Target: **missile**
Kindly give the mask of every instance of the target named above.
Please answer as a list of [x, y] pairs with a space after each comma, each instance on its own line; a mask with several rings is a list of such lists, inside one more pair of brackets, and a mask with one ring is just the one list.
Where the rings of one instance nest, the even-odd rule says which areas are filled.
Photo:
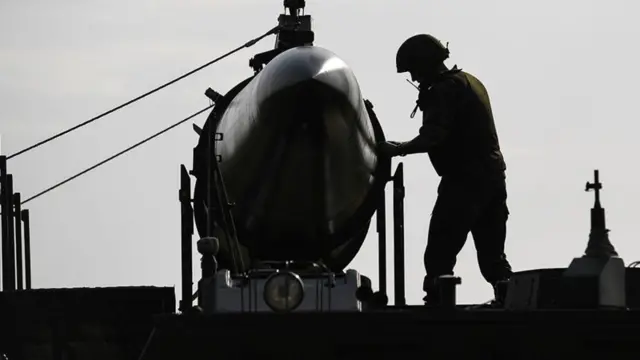
[[[372, 108], [367, 106], [354, 73], [345, 62], [329, 50], [315, 46], [300, 46], [282, 52], [270, 61], [260, 72], [231, 89], [215, 107], [201, 131], [200, 140], [194, 151], [194, 174], [197, 178], [194, 199], [196, 224], [199, 234], [204, 237], [208, 228], [213, 228], [214, 236], [224, 238], [214, 214], [207, 225], [207, 187], [205, 159], [209, 156], [220, 159], [218, 165], [224, 181], [229, 199], [234, 205], [233, 212], [245, 270], [260, 262], [285, 260], [320, 262], [333, 271], [341, 271], [356, 255], [364, 240], [388, 176], [390, 164], [388, 159], [377, 157], [374, 144], [384, 140], [384, 134]], [[219, 266], [228, 268], [231, 257], [228, 243], [220, 239]], [[207, 138], [211, 125], [222, 136], [213, 149], [207, 147]]]

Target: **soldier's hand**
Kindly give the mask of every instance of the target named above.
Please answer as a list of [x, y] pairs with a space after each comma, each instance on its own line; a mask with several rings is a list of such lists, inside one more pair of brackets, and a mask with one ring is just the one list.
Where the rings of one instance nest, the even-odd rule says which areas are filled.
[[391, 141], [385, 141], [387, 142], [382, 142], [378, 143], [378, 147], [377, 148], [380, 156], [390, 157], [394, 157], [400, 155], [400, 148], [401, 142]]

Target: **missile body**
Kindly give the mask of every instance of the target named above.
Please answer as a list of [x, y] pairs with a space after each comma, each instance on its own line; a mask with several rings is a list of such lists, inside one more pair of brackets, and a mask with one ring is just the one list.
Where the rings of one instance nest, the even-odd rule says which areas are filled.
[[[199, 143], [194, 152], [194, 172], [197, 178], [194, 203], [198, 232], [203, 236], [207, 229], [205, 208], [207, 187], [206, 172], [203, 162], [207, 155], [220, 156], [219, 168], [224, 180], [230, 202], [234, 203], [233, 213], [246, 269], [261, 261], [297, 260], [322, 262], [334, 271], [340, 271], [355, 257], [364, 239], [388, 175], [389, 160], [378, 158], [375, 152], [375, 143], [384, 140], [384, 135], [372, 109], [367, 109], [355, 76], [347, 64], [330, 51], [316, 46], [302, 46], [285, 51], [273, 59], [259, 73], [236, 86], [216, 105], [206, 124]], [[207, 154], [208, 126], [215, 126], [215, 132], [223, 135], [222, 139], [215, 142], [214, 154]], [[219, 259], [222, 267], [231, 260], [227, 241], [222, 241]], [[215, 236], [224, 237], [218, 229], [213, 231]]]

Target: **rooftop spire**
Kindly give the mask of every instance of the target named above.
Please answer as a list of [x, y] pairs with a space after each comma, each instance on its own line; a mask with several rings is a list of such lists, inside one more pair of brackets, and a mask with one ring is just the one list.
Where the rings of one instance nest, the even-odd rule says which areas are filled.
[[600, 183], [598, 170], [594, 170], [594, 182], [592, 183], [587, 182], [586, 185], [585, 191], [595, 190], [595, 202], [594, 206], [591, 210], [591, 226], [587, 248], [585, 252], [585, 256], [590, 257], [608, 257], [619, 256], [609, 239], [608, 235], [609, 231], [606, 227], [605, 222], [605, 213], [600, 202], [600, 191], [602, 188], [602, 183]]

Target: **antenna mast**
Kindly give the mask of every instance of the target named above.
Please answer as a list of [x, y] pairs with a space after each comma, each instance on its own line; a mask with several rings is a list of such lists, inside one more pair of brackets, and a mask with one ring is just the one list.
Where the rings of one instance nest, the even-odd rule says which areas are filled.
[[[304, 9], [306, 4], [305, 0], [284, 0], [284, 13], [279, 15], [278, 22], [279, 24], [274, 49], [261, 53], [257, 54], [249, 61], [249, 65], [253, 68], [256, 74], [262, 70], [271, 60], [284, 51], [300, 46], [312, 46], [315, 38], [312, 28], [312, 20], [310, 15], [304, 15]], [[287, 8], [289, 13], [287, 15]]]

